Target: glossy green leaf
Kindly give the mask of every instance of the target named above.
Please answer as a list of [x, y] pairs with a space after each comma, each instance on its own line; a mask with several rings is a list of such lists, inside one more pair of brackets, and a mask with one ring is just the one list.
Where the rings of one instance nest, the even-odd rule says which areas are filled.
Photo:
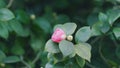
[[78, 56], [76, 56], [76, 60], [78, 64], [81, 68], [83, 68], [85, 64], [85, 60]]
[[118, 38], [120, 37], [120, 28], [119, 27], [115, 27], [114, 29], [113, 27], [113, 32], [117, 39]]
[[64, 40], [60, 42], [59, 45], [60, 50], [62, 53], [64, 57], [66, 57], [72, 55], [75, 51], [74, 44], [73, 43], [66, 40]]
[[20, 58], [16, 56], [8, 56], [10, 57], [6, 57], [3, 61], [5, 63], [13, 63], [20, 62]]
[[6, 56], [4, 52], [0, 50], [0, 62], [2, 62], [5, 57], [6, 59]]
[[91, 30], [89, 26], [85, 26], [85, 27], [80, 28], [75, 35], [75, 38], [76, 42], [86, 42], [91, 36]]
[[9, 9], [5, 8], [1, 8], [0, 11], [0, 21], [7, 21], [12, 19], [16, 17], [14, 15]]
[[119, 9], [114, 9], [110, 10], [107, 12], [109, 23], [111, 26], [120, 16], [120, 9], [118, 8]]
[[53, 40], [48, 40], [45, 46], [45, 50], [51, 53], [59, 53], [60, 52], [58, 44], [52, 41]]
[[5, 39], [7, 39], [9, 35], [9, 33], [5, 22], [0, 22], [0, 36]]
[[84, 59], [85, 59], [90, 62], [91, 56], [91, 46], [87, 43], [80, 43], [76, 45], [75, 46], [75, 50], [78, 56], [79, 56]]

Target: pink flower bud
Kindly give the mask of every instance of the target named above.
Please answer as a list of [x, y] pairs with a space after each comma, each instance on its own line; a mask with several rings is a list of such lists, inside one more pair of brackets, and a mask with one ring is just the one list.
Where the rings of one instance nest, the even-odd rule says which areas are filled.
[[62, 29], [58, 28], [54, 31], [54, 32], [51, 39], [52, 39], [52, 41], [59, 43], [61, 41], [65, 39], [66, 39], [66, 35], [64, 31]]

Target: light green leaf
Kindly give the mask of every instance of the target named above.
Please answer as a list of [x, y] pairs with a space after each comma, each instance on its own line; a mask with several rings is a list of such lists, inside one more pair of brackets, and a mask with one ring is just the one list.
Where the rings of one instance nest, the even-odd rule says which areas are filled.
[[51, 53], [59, 53], [60, 52], [59, 47], [56, 42], [55, 44], [52, 40], [48, 40], [45, 46], [45, 50]]
[[2, 62], [5, 57], [6, 59], [6, 56], [4, 52], [0, 50], [0, 62]]
[[107, 15], [101, 12], [100, 12], [98, 16], [100, 21], [101, 22], [106, 23], [107, 21]]
[[66, 23], [62, 26], [64, 27], [64, 31], [65, 31], [67, 35], [69, 35], [73, 34], [77, 26], [75, 23]]
[[91, 46], [87, 43], [80, 43], [76, 45], [75, 46], [75, 50], [78, 56], [79, 56], [84, 59], [88, 60], [90, 63], [91, 55]]
[[59, 45], [60, 50], [62, 53], [64, 57], [72, 55], [75, 51], [74, 44], [73, 43], [66, 40], [64, 40], [60, 42]]
[[75, 23], [66, 23], [62, 25], [60, 24], [56, 25], [54, 28], [54, 32], [55, 30], [55, 29], [60, 28], [68, 35], [69, 35], [73, 34], [77, 26]]
[[20, 62], [20, 58], [16, 56], [10, 56], [8, 57], [7, 57], [4, 59], [3, 60], [4, 63], [13, 63]]
[[14, 15], [9, 9], [5, 8], [1, 8], [0, 11], [0, 21], [7, 21], [12, 19], [16, 17]]
[[85, 60], [78, 56], [76, 56], [76, 60], [78, 64], [81, 68], [83, 68], [85, 64]]
[[115, 34], [116, 38], [119, 38], [120, 36], [120, 28], [119, 27], [115, 27], [114, 29], [113, 27], [113, 33]]
[[26, 28], [23, 28], [22, 24], [16, 20], [12, 20], [9, 22], [11, 27], [17, 34], [19, 36], [25, 37], [29, 35], [30, 31]]
[[0, 36], [4, 38], [5, 39], [7, 39], [9, 35], [9, 34], [8, 30], [6, 26], [6, 23], [2, 22], [0, 22]]
[[75, 35], [75, 38], [76, 42], [86, 42], [91, 36], [91, 30], [89, 26], [85, 26], [85, 27], [80, 28]]
[[120, 17], [120, 9], [113, 9], [111, 11], [110, 9], [107, 13], [110, 26], [111, 25]]
[[53, 68], [53, 65], [52, 64], [48, 62], [45, 66], [45, 68]]

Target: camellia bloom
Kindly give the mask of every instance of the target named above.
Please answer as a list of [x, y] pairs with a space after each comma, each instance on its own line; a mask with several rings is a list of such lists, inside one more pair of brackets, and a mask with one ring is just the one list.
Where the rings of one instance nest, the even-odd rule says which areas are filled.
[[53, 42], [57, 42], [58, 43], [63, 40], [66, 39], [66, 35], [64, 31], [62, 30], [63, 29], [57, 28], [54, 32], [51, 39], [52, 39]]

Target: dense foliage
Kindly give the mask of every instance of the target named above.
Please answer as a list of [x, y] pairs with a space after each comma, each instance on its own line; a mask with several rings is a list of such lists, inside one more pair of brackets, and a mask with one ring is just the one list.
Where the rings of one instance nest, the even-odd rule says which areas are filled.
[[[120, 0], [0, 0], [0, 68], [119, 68], [120, 66]], [[57, 27], [61, 28], [65, 31], [67, 36], [73, 37], [73, 40], [69, 40], [69, 38], [66, 40], [61, 41], [59, 44], [54, 42], [51, 40], [49, 40]]]

